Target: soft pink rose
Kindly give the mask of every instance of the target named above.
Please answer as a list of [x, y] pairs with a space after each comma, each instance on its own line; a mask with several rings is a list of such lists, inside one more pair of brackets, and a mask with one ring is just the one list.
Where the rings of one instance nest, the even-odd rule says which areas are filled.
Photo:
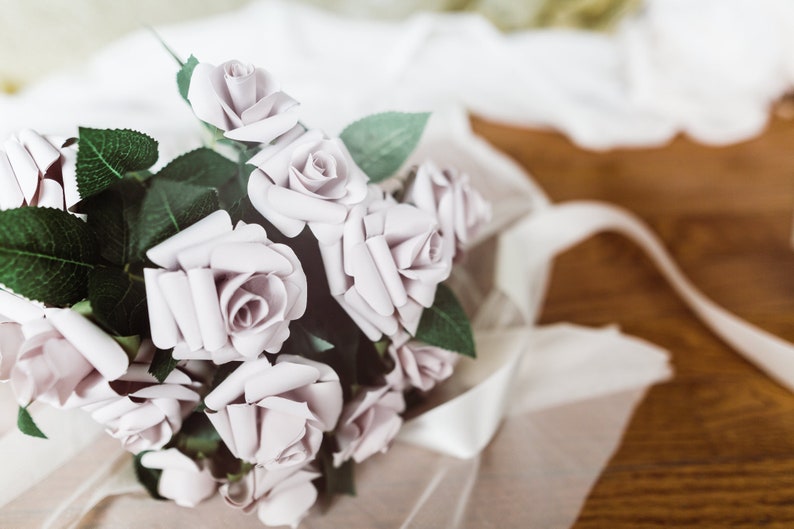
[[188, 98], [197, 117], [224, 131], [227, 138], [245, 142], [268, 143], [296, 126], [298, 119], [296, 111], [297, 102], [281, 90], [273, 77], [263, 69], [235, 61], [228, 61], [217, 67], [206, 63], [201, 63], [196, 66], [191, 77]]
[[0, 210], [28, 206], [50, 207], [65, 210], [79, 201], [75, 172], [76, 151], [75, 147], [61, 147], [65, 142], [43, 136], [32, 130], [26, 129], [7, 140], [0, 151]]
[[389, 379], [398, 389], [403, 390], [412, 386], [426, 392], [432, 389], [437, 383], [449, 378], [452, 374], [459, 355], [453, 352], [415, 340], [411, 339], [409, 335], [403, 333], [395, 338], [389, 348], [389, 353], [395, 361], [394, 376]]
[[219, 492], [230, 506], [240, 508], [245, 512], [250, 512], [257, 508], [260, 521], [269, 526], [289, 525], [296, 528], [316, 500], [318, 492], [311, 482], [320, 477], [320, 473], [309, 467], [296, 467], [284, 469], [268, 470], [262, 467], [255, 467], [239, 481], [222, 485]]
[[387, 385], [373, 388], [363, 388], [354, 400], [345, 405], [336, 433], [339, 451], [334, 454], [334, 465], [338, 467], [351, 458], [357, 462], [361, 462], [379, 452], [386, 452], [402, 426], [402, 419], [400, 415], [406, 408], [402, 392]]
[[445, 245], [436, 220], [432, 215], [409, 204], [399, 204], [388, 198], [382, 198], [352, 208], [345, 225], [342, 238], [334, 243], [320, 245], [331, 292], [369, 338], [375, 342], [384, 334], [395, 335], [402, 326], [412, 334], [416, 331], [423, 309], [432, 305], [438, 284], [449, 276], [452, 263], [452, 249]]
[[405, 200], [432, 214], [438, 219], [442, 235], [458, 250], [469, 243], [486, 222], [490, 219], [491, 213], [490, 207], [477, 190], [470, 185], [469, 176], [452, 168], [440, 169], [433, 163], [428, 161], [419, 166], [412, 184], [407, 192]]
[[303, 230], [307, 223], [317, 238], [330, 243], [341, 234], [341, 228], [350, 207], [363, 201], [367, 194], [367, 176], [358, 168], [343, 143], [338, 139], [328, 139], [319, 130], [311, 130], [286, 145], [279, 143], [266, 147], [247, 163], [258, 166], [249, 179], [248, 192], [252, 204], [261, 214], [286, 236], [295, 237]]
[[78, 387], [76, 398], [82, 401], [81, 407], [90, 413], [93, 419], [104, 426], [108, 434], [119, 440], [125, 449], [136, 454], [145, 450], [157, 450], [166, 445], [181, 428], [183, 420], [195, 409], [201, 398], [195, 389], [198, 385], [183, 371], [175, 368], [161, 384], [148, 372], [155, 350], [151, 341], [145, 340], [141, 345], [135, 360], [124, 375], [115, 381], [109, 382], [96, 372]]
[[208, 417], [233, 455], [247, 462], [262, 466], [270, 470], [303, 465], [314, 458], [321, 445], [323, 433], [334, 429], [342, 408], [342, 389], [338, 376], [328, 365], [291, 355], [280, 355], [273, 366], [266, 358], [245, 362], [204, 398]]
[[116, 380], [126, 373], [129, 363], [128, 357], [119, 344], [97, 326], [76, 312], [66, 309], [47, 309], [45, 318], [30, 321], [20, 326], [24, 340], [20, 346], [15, 364], [11, 370], [10, 380], [20, 406], [26, 406], [33, 401], [41, 401], [57, 407], [72, 407], [82, 404], [75, 396], [75, 391], [86, 378], [95, 373], [107, 380]]
[[306, 276], [296, 255], [287, 245], [271, 243], [261, 225], [240, 223], [233, 230], [229, 214], [219, 210], [149, 250], [146, 256], [164, 269], [148, 268], [144, 270], [152, 339], [157, 346], [164, 349], [178, 346], [180, 358], [209, 359], [221, 361], [240, 360], [256, 358], [264, 351], [276, 354], [289, 336], [289, 323], [302, 316], [306, 308], [307, 296]]
[[175, 448], [149, 452], [141, 456], [141, 465], [147, 468], [162, 470], [158, 485], [158, 493], [165, 498], [171, 499], [178, 505], [191, 508], [197, 505], [214, 494], [218, 486], [209, 469], [188, 457]]

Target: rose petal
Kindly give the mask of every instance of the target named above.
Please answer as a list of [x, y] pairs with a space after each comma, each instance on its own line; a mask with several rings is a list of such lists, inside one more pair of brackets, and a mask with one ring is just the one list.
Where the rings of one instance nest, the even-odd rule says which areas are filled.
[[31, 129], [23, 129], [18, 132], [17, 136], [20, 142], [28, 152], [42, 175], [46, 173], [61, 157], [60, 151], [51, 144], [47, 139]]
[[0, 316], [12, 321], [19, 323], [26, 323], [33, 320], [42, 319], [44, 316], [44, 309], [39, 305], [26, 299], [4, 290], [0, 288]]
[[157, 279], [160, 291], [168, 306], [170, 312], [176, 321], [180, 334], [191, 350], [196, 350], [202, 347], [202, 337], [195, 311], [195, 306], [186, 272], [181, 271], [161, 273]]
[[356, 292], [369, 306], [373, 310], [380, 316], [389, 316], [395, 311], [384, 281], [366, 244], [360, 244], [351, 248], [345, 256], [346, 261], [350, 262], [351, 271], [350, 275], [354, 278]]
[[211, 410], [219, 410], [243, 395], [246, 381], [262, 372], [272, 368], [271, 363], [265, 358], [256, 360], [245, 362], [233, 372], [211, 392], [205, 398], [205, 405]]
[[267, 396], [278, 395], [314, 382], [318, 379], [320, 373], [317, 368], [313, 366], [281, 362], [250, 377], [245, 384], [245, 400], [249, 403], [255, 403]]
[[54, 327], [108, 380], [115, 380], [125, 373], [129, 364], [129, 359], [121, 346], [100, 328], [81, 315], [69, 309], [46, 309], [45, 314]]
[[291, 142], [285, 142], [280, 139], [276, 144], [264, 148], [255, 156], [248, 163], [257, 166], [266, 176], [272, 182], [280, 186], [285, 186], [287, 183], [287, 169], [290, 165], [293, 153], [298, 146], [308, 143], [314, 143], [323, 139], [324, 135], [319, 129], [311, 129], [302, 134]]
[[310, 443], [307, 449], [302, 447], [303, 443], [310, 440], [306, 439], [307, 433], [306, 419], [292, 414], [269, 410], [265, 410], [261, 412], [262, 420], [260, 434], [261, 444], [256, 453], [256, 461], [267, 469], [279, 468], [304, 463], [314, 455], [320, 444]]
[[[278, 115], [295, 114], [295, 112], [289, 112], [299, 104], [291, 97], [285, 93], [278, 90], [273, 82], [271, 88], [263, 92], [271, 92], [266, 96], [262, 93], [260, 95], [261, 99], [252, 106], [243, 111], [241, 115], [244, 124], [248, 124], [273, 118]], [[295, 123], [297, 123], [297, 115], [295, 115]], [[264, 72], [261, 68], [257, 73]], [[270, 143], [264, 141], [260, 143]]]
[[267, 245], [257, 245], [242, 243], [230, 243], [217, 246], [211, 254], [210, 265], [213, 269], [245, 274], [262, 271], [266, 271], [270, 274], [281, 275], [288, 275], [294, 271], [297, 260], [293, 262], [282, 253], [278, 251], [280, 245], [275, 244]]
[[174, 383], [157, 384], [145, 387], [129, 395], [135, 397], [143, 399], [170, 399], [183, 401], [196, 402], [200, 399], [199, 394], [185, 386]]
[[236, 61], [229, 61], [223, 65], [223, 70], [225, 74], [225, 83], [231, 99], [233, 109], [239, 116], [246, 109], [253, 105], [256, 101], [257, 97], [257, 80], [254, 73], [255, 69], [252, 65], [246, 65]]
[[174, 269], [177, 265], [177, 255], [180, 251], [226, 233], [232, 230], [231, 218], [225, 210], [218, 210], [148, 250], [146, 254], [151, 261], [160, 266], [169, 269]]
[[319, 199], [285, 188], [271, 185], [267, 190], [267, 200], [272, 210], [284, 216], [288, 216], [303, 221], [313, 221], [334, 224], [341, 224], [347, 216], [347, 209], [344, 205], [323, 199]]
[[24, 196], [16, 177], [7, 154], [0, 150], [0, 210], [4, 210], [19, 207], [24, 204]]
[[284, 235], [291, 238], [295, 237], [300, 234], [305, 226], [305, 222], [277, 212], [268, 198], [268, 190], [274, 185], [261, 170], [258, 169], [253, 171], [249, 179], [248, 190], [249, 199], [256, 210], [270, 222]]
[[[391, 335], [397, 332], [398, 328], [398, 323], [394, 315], [382, 316], [372, 311], [367, 302], [363, 299], [355, 288], [351, 288], [340, 298], [344, 301], [341, 304], [346, 311], [371, 341], [378, 341], [383, 334]], [[339, 300], [340, 296], [335, 299]]]
[[319, 248], [329, 285], [329, 291], [334, 296], [338, 296], [344, 294], [350, 287], [350, 281], [343, 267], [343, 246], [341, 241], [336, 241], [330, 244], [320, 242]]
[[263, 227], [257, 224], [247, 224], [240, 222], [232, 231], [224, 232], [217, 236], [207, 240], [203, 241], [181, 250], [177, 254], [177, 261], [180, 267], [185, 270], [210, 266], [210, 259], [213, 252], [218, 245], [227, 243], [242, 242], [260, 242], [265, 243], [267, 240], [267, 235]]
[[147, 302], [152, 340], [156, 346], [162, 349], [168, 349], [177, 345], [180, 339], [178, 327], [159, 284], [159, 278], [167, 271], [159, 269], [144, 268], [144, 274]]
[[[235, 456], [248, 462], [255, 462], [260, 440], [257, 431], [258, 408], [244, 404], [233, 404], [226, 407], [225, 411], [228, 415], [230, 427], [233, 438], [234, 454]], [[230, 450], [233, 446], [229, 446]]]
[[380, 236], [367, 239], [366, 245], [386, 288], [391, 299], [392, 311], [394, 306], [400, 306], [407, 302], [407, 294], [391, 253], [386, 241], [385, 237]]
[[307, 512], [316, 501], [317, 497], [317, 489], [310, 483], [306, 483], [299, 486], [293, 486], [285, 489], [260, 502], [257, 514], [262, 523], [269, 526], [289, 525], [295, 529]]
[[291, 129], [297, 124], [298, 118], [296, 113], [285, 112], [285, 113], [273, 115], [262, 120], [230, 130], [224, 133], [224, 136], [232, 140], [264, 143], [268, 143]]
[[35, 197], [39, 184], [40, 176], [40, 172], [35, 162], [23, 145], [13, 139], [5, 141], [4, 147], [9, 161], [18, 184], [27, 203], [31, 204]]
[[219, 128], [225, 129], [227, 125], [227, 118], [223, 108], [218, 103], [218, 99], [210, 78], [216, 68], [212, 65], [204, 63], [198, 63], [194, 69], [192, 74], [187, 97], [192, 107], [194, 112], [198, 118]]
[[227, 343], [227, 335], [225, 326], [218, 302], [218, 296], [213, 272], [205, 268], [195, 268], [188, 270], [187, 274], [192, 298], [195, 304], [195, 311], [204, 349], [211, 351], [217, 350]]

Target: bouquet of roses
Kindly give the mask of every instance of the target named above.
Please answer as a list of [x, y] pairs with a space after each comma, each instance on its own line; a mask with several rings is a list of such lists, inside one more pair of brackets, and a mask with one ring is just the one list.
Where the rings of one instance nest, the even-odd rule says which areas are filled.
[[300, 123], [298, 105], [265, 70], [231, 61], [217, 67], [189, 58], [176, 74], [180, 93], [207, 128], [211, 145], [186, 153], [154, 171], [158, 158], [157, 141], [137, 131], [81, 128], [77, 137], [63, 140], [24, 130], [6, 142], [0, 159], [0, 380], [9, 380], [20, 406], [17, 426], [26, 434], [45, 437], [26, 408], [33, 402], [85, 410], [135, 456], [136, 475], [152, 494], [191, 507], [219, 491], [230, 505], [257, 513], [264, 525], [297, 525], [322, 491], [328, 494], [353, 493], [353, 465], [386, 450], [400, 429], [406, 407], [451, 374], [458, 354], [475, 355], [469, 321], [451, 290], [443, 285], [470, 238], [489, 217], [489, 208], [462, 173], [427, 162], [400, 170], [420, 139], [427, 114], [382, 113], [354, 122], [335, 139]]

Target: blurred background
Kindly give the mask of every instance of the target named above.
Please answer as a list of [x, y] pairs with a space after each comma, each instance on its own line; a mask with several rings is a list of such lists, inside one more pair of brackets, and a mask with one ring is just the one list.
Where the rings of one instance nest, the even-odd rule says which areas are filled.
[[[526, 169], [553, 201], [604, 199], [636, 213], [658, 234], [687, 275], [715, 302], [786, 340], [794, 340], [794, 256], [791, 243], [791, 213], [794, 206], [794, 105], [788, 96], [794, 83], [794, 0], [303, 0], [138, 0], [134, 3], [109, 0], [0, 0], [0, 139], [23, 125], [61, 133], [78, 123], [144, 129], [179, 153], [187, 149], [175, 141], [197, 126], [187, 106], [180, 103], [173, 84], [174, 64], [148, 32], [103, 51], [106, 44], [144, 26], [155, 26], [175, 49], [215, 62], [239, 54], [278, 73], [316, 125], [332, 132], [365, 113], [384, 109], [425, 110], [453, 100], [473, 115], [473, 130]], [[668, 527], [794, 527], [794, 398], [702, 327], [638, 249], [612, 233], [583, 244], [557, 259], [541, 323], [576, 322], [600, 327], [619, 322], [623, 331], [652, 341], [671, 351], [677, 374], [671, 382], [654, 387], [627, 428], [621, 446], [589, 497], [574, 529], [626, 529]], [[461, 17], [414, 18], [404, 23], [358, 24], [308, 10], [310, 5], [359, 18], [407, 20], [419, 9], [463, 13]], [[213, 16], [206, 24], [189, 22]], [[61, 79], [44, 78], [67, 71]]]
[[[25, 85], [50, 73], [78, 64], [103, 45], [142, 26], [154, 26], [204, 17], [241, 7], [252, 0], [138, 0], [134, 2], [120, 2], [109, 0], [73, 0], [69, 2], [58, 0], [0, 0], [0, 83], [0, 90], [10, 94]], [[420, 10], [480, 12], [505, 31], [547, 26], [578, 27], [605, 30], [612, 28], [619, 19], [639, 6], [641, 0], [304, 0], [309, 3], [357, 17], [404, 18]]]

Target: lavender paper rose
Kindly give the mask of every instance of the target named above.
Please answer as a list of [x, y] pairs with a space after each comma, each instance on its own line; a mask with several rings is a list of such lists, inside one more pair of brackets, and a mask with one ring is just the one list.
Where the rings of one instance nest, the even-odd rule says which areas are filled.
[[423, 391], [430, 391], [437, 383], [450, 378], [459, 357], [456, 353], [412, 339], [409, 335], [402, 333], [394, 338], [388, 350], [395, 362], [395, 369], [388, 379], [398, 389], [403, 390], [414, 387]]
[[204, 398], [208, 417], [233, 455], [245, 461], [259, 465], [271, 470], [304, 465], [315, 457], [321, 445], [323, 433], [334, 429], [342, 408], [342, 388], [337, 374], [327, 365], [296, 356], [281, 354], [272, 366], [267, 358], [245, 362]]
[[25, 129], [6, 141], [0, 153], [0, 210], [28, 206], [50, 207], [65, 210], [79, 201], [75, 172], [76, 151], [75, 147], [61, 147], [65, 142], [43, 136], [33, 130]]
[[219, 362], [257, 358], [263, 351], [277, 353], [289, 335], [289, 323], [302, 316], [306, 308], [307, 290], [306, 276], [296, 255], [288, 246], [272, 243], [260, 225], [239, 223], [233, 230], [229, 214], [219, 210], [148, 251], [146, 255], [163, 269], [146, 268], [144, 272], [153, 343], [164, 349], [178, 346], [181, 358], [210, 359]]
[[135, 359], [125, 374], [115, 381], [108, 381], [96, 372], [83, 382], [76, 398], [80, 399], [82, 408], [90, 413], [93, 419], [104, 426], [108, 434], [121, 441], [123, 448], [135, 454], [145, 450], [157, 450], [166, 445], [181, 428], [183, 420], [194, 410], [200, 399], [196, 389], [198, 385], [184, 372], [179, 369], [173, 370], [161, 384], [148, 371], [156, 349], [150, 340], [145, 340], [141, 345]]
[[214, 494], [218, 487], [218, 484], [208, 469], [185, 455], [175, 448], [165, 450], [148, 452], [141, 457], [141, 465], [147, 468], [163, 470], [158, 483], [158, 493], [165, 498], [171, 499], [178, 505], [185, 507], [194, 507]]
[[226, 137], [234, 140], [261, 143], [268, 143], [295, 127], [298, 119], [295, 109], [297, 102], [281, 90], [273, 77], [263, 69], [235, 61], [228, 61], [219, 66], [201, 63], [196, 66], [191, 77], [188, 98], [197, 117], [204, 121], [213, 125], [225, 132]]
[[432, 162], [428, 161], [419, 166], [412, 184], [407, 191], [405, 200], [434, 215], [438, 220], [441, 234], [458, 252], [473, 239], [481, 228], [491, 217], [490, 207], [477, 190], [470, 185], [468, 175], [451, 168], [441, 170]]
[[449, 276], [452, 264], [451, 247], [445, 245], [436, 220], [432, 215], [409, 204], [399, 204], [388, 198], [378, 198], [371, 202], [353, 207], [345, 224], [342, 238], [332, 244], [320, 246], [331, 292], [369, 338], [376, 342], [383, 334], [390, 336], [396, 334], [402, 325], [411, 335], [416, 331], [423, 309], [432, 305], [438, 284]]
[[367, 195], [367, 176], [358, 168], [343, 143], [338, 139], [328, 139], [319, 130], [311, 130], [284, 146], [279, 143], [265, 148], [248, 163], [258, 167], [251, 175], [248, 187], [249, 198], [256, 209], [287, 237], [297, 236], [308, 223], [316, 237], [322, 241], [330, 243], [341, 235], [341, 227], [351, 206], [362, 202]]
[[336, 434], [339, 450], [333, 456], [335, 466], [340, 466], [346, 461], [352, 459], [357, 462], [362, 462], [378, 452], [386, 452], [402, 426], [402, 419], [400, 415], [406, 408], [402, 392], [388, 385], [379, 387], [363, 388], [354, 400], [345, 405]]
[[83, 316], [68, 309], [46, 309], [46, 317], [26, 322], [20, 327], [24, 340], [20, 343], [15, 363], [10, 372], [11, 384], [20, 406], [26, 406], [34, 401], [41, 401], [57, 407], [75, 407], [84, 403], [76, 394], [77, 388], [91, 375], [95, 373], [107, 380], [116, 380], [126, 373], [129, 363], [126, 353], [111, 337]]
[[229, 506], [240, 508], [245, 512], [251, 512], [256, 509], [261, 522], [269, 526], [291, 525], [295, 529], [317, 499], [317, 490], [311, 482], [322, 475], [310, 466], [273, 470], [267, 470], [262, 467], [255, 467], [239, 481], [222, 485], [219, 491]]

